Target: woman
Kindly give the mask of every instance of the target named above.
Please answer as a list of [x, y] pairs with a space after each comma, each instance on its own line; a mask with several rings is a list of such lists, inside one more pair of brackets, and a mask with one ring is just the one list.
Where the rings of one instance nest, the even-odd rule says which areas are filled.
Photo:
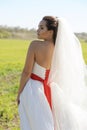
[[[46, 16], [48, 17], [44, 17], [39, 24], [38, 28], [37, 33], [39, 39], [43, 39], [45, 41], [33, 41], [30, 46], [28, 52], [26, 60], [24, 69], [21, 77], [20, 86], [18, 94], [18, 101], [21, 120], [21, 129], [24, 130], [45, 130], [43, 129], [48, 130], [48, 129], [52, 130], [54, 129], [54, 125], [53, 120], [51, 109], [50, 110], [51, 105], [51, 101], [50, 101], [49, 101], [50, 105], [49, 107], [49, 105], [46, 97], [44, 93], [43, 83], [40, 81], [39, 81], [32, 79], [31, 74], [32, 72], [37, 75], [43, 79], [45, 79], [45, 75], [49, 76], [48, 75], [51, 64], [52, 57], [54, 48], [55, 41], [57, 29], [58, 22], [54, 17]], [[50, 100], [49, 93], [48, 96], [49, 99]], [[26, 101], [24, 101], [25, 99], [26, 97]], [[28, 105], [27, 103], [29, 103], [29, 107]], [[51, 89], [47, 90], [50, 91], [50, 90]], [[21, 98], [20, 95], [21, 93]], [[26, 105], [24, 106], [25, 103]], [[20, 96], [20, 100], [19, 99]], [[40, 116], [39, 114], [40, 112]], [[46, 121], [47, 119], [47, 123]], [[29, 93], [26, 93], [27, 92]], [[19, 103], [20, 102], [20, 105]], [[21, 110], [22, 109], [24, 110]], [[23, 114], [24, 113], [26, 114]]]
[[30, 46], [28, 52], [24, 68], [22, 74], [20, 82], [20, 85], [18, 94], [17, 101], [19, 105], [19, 112], [21, 124], [21, 130], [55, 130], [86, 130], [87, 128], [87, 121], [86, 123], [87, 117], [87, 91], [85, 79], [85, 75], [86, 69], [84, 61], [82, 55], [80, 44], [78, 40], [70, 29], [69, 26], [65, 20], [61, 18], [57, 18], [50, 16], [45, 16], [41, 21], [39, 24], [38, 28], [37, 33], [39, 39], [43, 39], [45, 41], [33, 41]]

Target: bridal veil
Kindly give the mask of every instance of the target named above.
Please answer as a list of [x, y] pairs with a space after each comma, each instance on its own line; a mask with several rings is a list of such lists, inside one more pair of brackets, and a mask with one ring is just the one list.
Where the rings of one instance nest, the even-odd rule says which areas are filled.
[[87, 130], [87, 70], [86, 65], [84, 61], [82, 52], [81, 45], [78, 39], [73, 32], [69, 24], [66, 20], [62, 18], [58, 18], [58, 30], [57, 35], [54, 52], [53, 56], [52, 61], [51, 69], [48, 82], [50, 84], [52, 95], [52, 101], [53, 113], [55, 125], [55, 130]]

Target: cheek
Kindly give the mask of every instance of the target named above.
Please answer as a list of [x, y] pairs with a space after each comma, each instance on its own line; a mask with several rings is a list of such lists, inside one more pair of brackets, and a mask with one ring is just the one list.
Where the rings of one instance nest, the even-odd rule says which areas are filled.
[[38, 36], [38, 38], [43, 39], [47, 37], [47, 36], [46, 32], [42, 31], [41, 31]]
[[45, 31], [46, 30], [40, 30], [40, 32], [42, 35]]
[[46, 32], [45, 31], [41, 31], [40, 30], [39, 35], [42, 36], [46, 35]]

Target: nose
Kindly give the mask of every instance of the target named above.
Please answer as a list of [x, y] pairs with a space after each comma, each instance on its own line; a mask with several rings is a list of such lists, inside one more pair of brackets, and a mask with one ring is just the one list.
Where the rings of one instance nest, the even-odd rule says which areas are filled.
[[39, 35], [40, 30], [38, 28], [37, 31], [37, 35]]
[[39, 33], [39, 29], [37, 29], [37, 33]]

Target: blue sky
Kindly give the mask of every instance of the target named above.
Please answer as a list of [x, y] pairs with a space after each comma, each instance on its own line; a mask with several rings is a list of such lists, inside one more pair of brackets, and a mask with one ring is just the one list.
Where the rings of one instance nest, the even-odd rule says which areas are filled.
[[63, 17], [67, 19], [72, 26], [74, 32], [87, 32], [87, 0], [53, 0], [0, 0], [0, 25], [15, 26], [19, 26], [25, 28], [31, 29], [32, 28], [37, 28], [39, 22], [42, 18], [43, 16], [47, 15], [51, 15], [59, 17]]

